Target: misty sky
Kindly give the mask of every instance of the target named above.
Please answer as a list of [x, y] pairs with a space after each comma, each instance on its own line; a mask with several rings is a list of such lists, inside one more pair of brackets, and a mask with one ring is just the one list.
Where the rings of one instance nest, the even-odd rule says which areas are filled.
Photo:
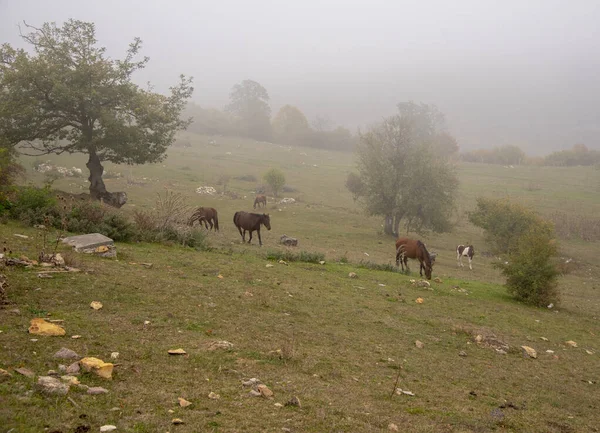
[[21, 46], [17, 25], [24, 20], [34, 25], [71, 18], [96, 22], [98, 39], [113, 57], [121, 57], [133, 37], [140, 36], [144, 42], [143, 54], [151, 57], [149, 67], [135, 77], [141, 84], [150, 81], [162, 92], [182, 73], [194, 76], [196, 90], [193, 98], [199, 105], [223, 108], [232, 85], [248, 77], [259, 82], [269, 90], [273, 112], [286, 103], [298, 106], [311, 119], [320, 114], [355, 131], [394, 113], [396, 102], [411, 100], [435, 104], [447, 115], [448, 125], [463, 149], [518, 144], [534, 155], [569, 147], [578, 142], [600, 149], [600, 0], [485, 1], [481, 0], [432, 1], [370, 0], [227, 1], [181, 0], [164, 1], [0, 0], [0, 41]]

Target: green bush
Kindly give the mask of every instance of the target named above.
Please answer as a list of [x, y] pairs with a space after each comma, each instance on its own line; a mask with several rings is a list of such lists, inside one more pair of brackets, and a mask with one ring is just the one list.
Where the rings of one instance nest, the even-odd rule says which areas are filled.
[[56, 221], [61, 221], [56, 199], [49, 188], [38, 188], [31, 186], [27, 186], [16, 189], [14, 200], [9, 211], [12, 218], [17, 219], [28, 225], [41, 224], [47, 224], [54, 225]]
[[495, 253], [502, 254], [509, 254], [515, 251], [520, 238], [534, 228], [542, 232], [549, 238], [553, 238], [553, 229], [551, 224], [543, 219], [533, 211], [522, 206], [503, 199], [490, 199], [481, 197], [477, 199], [477, 209], [469, 214], [469, 218], [470, 222], [479, 227], [483, 228], [485, 232], [486, 241], [490, 243]]
[[502, 262], [496, 263], [495, 266], [500, 269], [507, 280], [506, 285], [508, 292], [520, 301], [537, 306], [546, 306], [551, 303], [558, 304], [559, 296], [557, 285], [557, 280], [559, 272], [552, 260], [557, 252], [556, 242], [548, 237], [546, 231], [534, 229], [520, 237], [515, 251], [508, 256], [508, 263]]
[[275, 168], [272, 168], [264, 174], [263, 178], [265, 182], [269, 185], [272, 191], [274, 196], [277, 197], [279, 193], [285, 184], [285, 175], [279, 170]]

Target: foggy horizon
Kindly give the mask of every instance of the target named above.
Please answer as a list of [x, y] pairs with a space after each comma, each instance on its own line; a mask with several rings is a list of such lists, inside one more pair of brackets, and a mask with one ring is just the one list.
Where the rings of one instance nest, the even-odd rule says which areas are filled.
[[194, 77], [194, 104], [221, 109], [226, 105], [232, 86], [248, 78], [258, 82], [268, 90], [273, 115], [283, 104], [295, 105], [312, 121], [317, 115], [329, 118], [333, 126], [342, 125], [354, 132], [395, 113], [397, 103], [410, 100], [436, 105], [445, 115], [450, 132], [456, 137], [462, 150], [515, 144], [533, 156], [569, 148], [578, 143], [600, 150], [600, 110], [595, 106], [600, 98], [600, 34], [600, 3], [588, 0], [570, 4], [558, 1], [506, 2], [462, 1], [451, 4], [443, 1], [395, 2], [378, 0], [369, 2], [307, 1], [301, 3], [264, 1], [253, 2], [229, 1], [214, 3], [183, 0], [177, 2], [105, 1], [100, 4], [60, 0], [52, 2], [0, 0], [0, 42], [23, 48], [18, 27], [24, 21], [36, 27], [53, 20], [59, 24], [70, 18], [96, 23], [98, 46], [105, 46], [110, 57], [121, 59], [134, 36], [143, 40], [141, 55], [151, 57], [147, 68], [134, 76], [138, 85], [149, 81], [162, 93], [183, 74]]

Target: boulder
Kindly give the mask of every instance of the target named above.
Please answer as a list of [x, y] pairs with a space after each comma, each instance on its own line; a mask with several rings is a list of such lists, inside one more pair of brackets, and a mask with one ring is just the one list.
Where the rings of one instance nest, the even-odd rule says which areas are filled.
[[283, 234], [280, 238], [280, 243], [286, 246], [296, 246], [298, 245], [298, 241], [297, 239], [292, 237], [288, 237], [287, 235]]
[[64, 383], [60, 380], [54, 377], [48, 376], [40, 376], [37, 382], [37, 386], [40, 392], [51, 395], [65, 395], [68, 393], [70, 385], [68, 383]]
[[79, 359], [80, 357], [77, 353], [72, 350], [62, 347], [59, 351], [54, 354], [54, 358], [63, 359]]
[[113, 240], [99, 233], [90, 234], [67, 237], [62, 240], [63, 243], [71, 245], [76, 252], [80, 252], [98, 255], [104, 257], [116, 257], [116, 248]]
[[60, 336], [65, 335], [66, 332], [65, 329], [53, 323], [49, 322], [42, 318], [35, 318], [30, 321], [29, 333], [32, 334], [48, 336]]

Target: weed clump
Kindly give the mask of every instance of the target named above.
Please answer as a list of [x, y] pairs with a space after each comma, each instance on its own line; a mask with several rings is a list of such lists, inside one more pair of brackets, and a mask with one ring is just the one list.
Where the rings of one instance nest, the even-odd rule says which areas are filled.
[[321, 253], [302, 251], [296, 253], [289, 251], [283, 251], [273, 250], [267, 252], [266, 257], [268, 260], [272, 260], [277, 261], [282, 260], [288, 262], [297, 262], [318, 263], [325, 260], [325, 255]]

